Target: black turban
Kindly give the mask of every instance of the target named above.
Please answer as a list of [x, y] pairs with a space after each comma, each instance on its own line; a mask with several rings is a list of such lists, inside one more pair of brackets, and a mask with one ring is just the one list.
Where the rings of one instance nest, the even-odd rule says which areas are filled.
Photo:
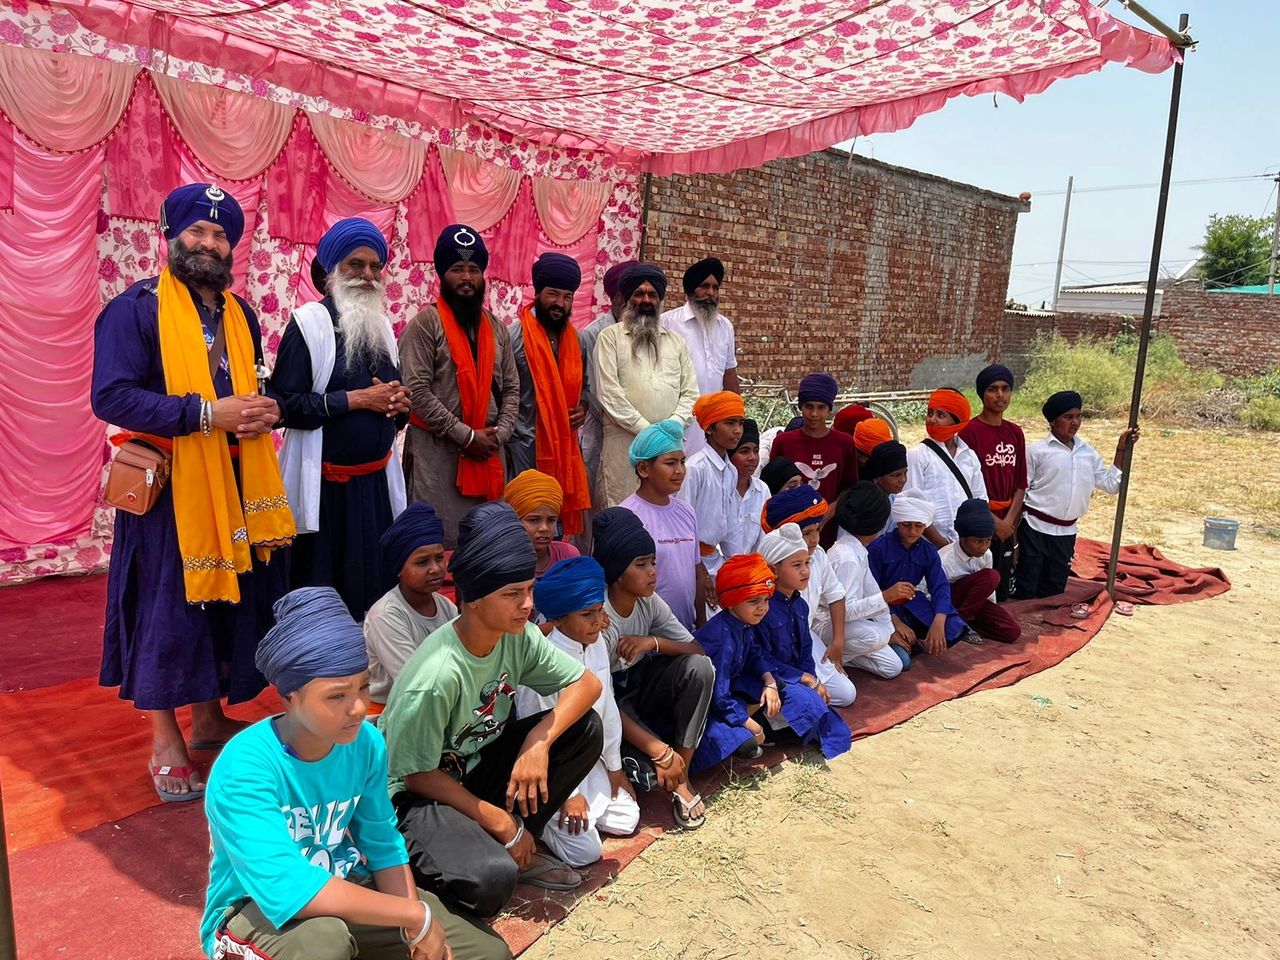
[[988, 387], [997, 382], [1005, 382], [1012, 388], [1014, 384], [1014, 377], [1011, 370], [1006, 366], [998, 363], [989, 365], [979, 372], [976, 379], [976, 390], [980, 400]]
[[510, 584], [534, 580], [537, 562], [536, 553], [527, 532], [510, 506], [500, 502], [490, 502], [479, 505], [468, 512], [459, 523], [458, 544], [449, 562], [448, 570], [454, 580], [460, 599], [465, 602], [479, 600]]
[[887, 441], [879, 444], [873, 449], [864, 465], [859, 468], [859, 477], [868, 480], [874, 480], [907, 467], [907, 452], [904, 445], [896, 441]]
[[692, 298], [697, 288], [710, 276], [714, 275], [718, 283], [722, 283], [725, 275], [725, 266], [718, 258], [709, 257], [696, 262], [687, 269], [683, 276], [683, 288], [687, 297]]
[[1047, 399], [1042, 407], [1042, 412], [1047, 421], [1052, 422], [1072, 409], [1083, 409], [1083, 401], [1081, 396], [1078, 392], [1069, 390], [1056, 392]]
[[452, 224], [443, 229], [437, 240], [433, 255], [433, 263], [438, 276], [442, 277], [451, 266], [462, 261], [474, 262], [482, 272], [486, 270], [489, 262], [489, 254], [484, 241], [479, 232], [464, 224]]
[[635, 559], [657, 553], [655, 542], [638, 517], [625, 507], [612, 507], [602, 511], [595, 516], [592, 525], [593, 544], [592, 555], [604, 569], [606, 583], [612, 584], [618, 580]]
[[760, 478], [769, 488], [771, 495], [776, 495], [788, 481], [794, 477], [802, 477], [803, 475], [794, 462], [787, 457], [774, 457], [761, 469]]
[[538, 292], [547, 287], [574, 292], [579, 288], [582, 279], [580, 266], [574, 258], [558, 252], [546, 252], [541, 255], [533, 265], [531, 275], [534, 291]]
[[654, 287], [660, 300], [665, 297], [668, 281], [666, 274], [655, 264], [644, 262], [639, 262], [628, 268], [623, 274], [619, 284], [619, 290], [624, 300], [629, 300], [643, 283], [648, 282]]
[[867, 536], [880, 533], [884, 528], [890, 516], [890, 503], [888, 495], [878, 486], [873, 483], [863, 480], [851, 487], [839, 502], [835, 516], [837, 526], [855, 536]]
[[974, 497], [963, 502], [957, 510], [954, 526], [958, 537], [988, 538], [993, 536], [995, 531], [995, 519], [991, 512], [988, 501]]
[[752, 443], [759, 445], [760, 437], [759, 428], [756, 421], [746, 417], [743, 421], [743, 432], [738, 444], [738, 448], [745, 444]]

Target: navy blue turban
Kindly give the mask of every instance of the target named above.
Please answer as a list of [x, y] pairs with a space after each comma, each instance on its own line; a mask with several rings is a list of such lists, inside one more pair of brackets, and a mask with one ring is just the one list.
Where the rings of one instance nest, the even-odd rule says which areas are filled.
[[659, 301], [665, 297], [668, 281], [666, 274], [655, 264], [644, 262], [637, 262], [624, 271], [619, 281], [619, 291], [624, 300], [629, 300], [643, 283], [650, 283], [656, 291]]
[[[818, 490], [805, 483], [788, 490], [784, 490], [774, 495], [766, 502], [764, 511], [765, 531], [775, 529], [787, 522], [793, 522], [803, 527], [822, 521], [825, 512], [825, 502]], [[817, 509], [821, 503], [822, 509]]]
[[683, 276], [683, 288], [687, 297], [692, 298], [698, 287], [711, 276], [715, 276], [717, 283], [722, 283], [725, 275], [725, 266], [718, 258], [708, 257], [693, 264], [685, 272]]
[[836, 380], [828, 374], [815, 372], [807, 375], [800, 380], [797, 393], [798, 401], [801, 405], [807, 402], [820, 402], [834, 408], [839, 385]]
[[557, 620], [569, 614], [583, 610], [604, 601], [606, 593], [605, 575], [601, 564], [591, 556], [577, 556], [561, 560], [548, 569], [536, 583], [534, 589], [534, 602], [539, 612], [549, 620]]
[[1011, 370], [1006, 366], [998, 363], [987, 366], [978, 373], [976, 379], [976, 391], [980, 400], [987, 388], [997, 382], [1005, 382], [1012, 388], [1014, 384], [1014, 377]]
[[801, 416], [795, 416], [786, 425], [783, 432], [789, 432], [793, 430], [800, 429], [804, 423], [804, 418]]
[[770, 459], [768, 463], [761, 469], [760, 478], [770, 490], [771, 495], [776, 495], [788, 481], [794, 477], [802, 477], [803, 475], [795, 463], [791, 459], [779, 456]]
[[202, 221], [213, 223], [222, 227], [231, 246], [235, 247], [242, 237], [245, 223], [243, 210], [235, 198], [214, 184], [196, 183], [182, 186], [172, 191], [163, 202], [160, 213], [160, 227], [166, 239], [172, 240], [194, 223]]
[[452, 224], [443, 229], [437, 240], [433, 255], [433, 262], [437, 275], [442, 277], [449, 268], [458, 262], [467, 261], [475, 263], [482, 272], [486, 270], [489, 262], [489, 254], [483, 239], [478, 231], [464, 224]]
[[388, 256], [388, 244], [380, 230], [366, 218], [350, 217], [337, 222], [322, 236], [317, 247], [317, 257], [327, 274], [332, 273], [336, 266], [357, 248], [367, 247], [376, 252], [380, 263], [385, 264]]
[[272, 606], [276, 622], [259, 643], [255, 657], [256, 668], [284, 695], [292, 694], [313, 679], [345, 677], [360, 674], [368, 669], [369, 663], [362, 629], [354, 620], [338, 593], [331, 587], [303, 587], [285, 594]]
[[411, 555], [418, 549], [424, 546], [444, 543], [443, 524], [432, 507], [426, 503], [414, 502], [402, 511], [379, 539], [386, 574], [395, 579]]
[[626, 271], [640, 262], [635, 260], [627, 260], [614, 265], [607, 270], [603, 279], [603, 288], [605, 293], [611, 300], [619, 295], [621, 278]]
[[450, 560], [448, 569], [454, 580], [460, 599], [466, 602], [479, 600], [508, 585], [534, 580], [537, 560], [535, 550], [524, 527], [510, 506], [500, 502], [488, 502], [471, 509], [459, 523], [458, 544]]
[[638, 517], [626, 507], [612, 507], [601, 511], [594, 517], [592, 525], [592, 556], [602, 565], [606, 582], [612, 584], [620, 578], [633, 561], [640, 557], [656, 554], [655, 541]]
[[995, 531], [995, 520], [987, 500], [973, 498], [963, 502], [957, 510], [954, 527], [959, 537], [989, 538], [993, 536]]
[[581, 268], [575, 259], [567, 255], [556, 252], [546, 252], [541, 255], [533, 265], [531, 272], [532, 283], [536, 293], [547, 287], [561, 290], [576, 291], [582, 282]]
[[1042, 407], [1042, 412], [1047, 421], [1052, 422], [1072, 409], [1083, 409], [1083, 399], [1077, 391], [1058, 391], [1047, 399]]
[[841, 499], [836, 511], [835, 519], [839, 527], [855, 536], [868, 536], [881, 533], [890, 517], [890, 502], [887, 494], [878, 486], [864, 479], [852, 486]]
[[860, 477], [867, 480], [874, 480], [899, 470], [907, 468], [907, 452], [904, 445], [896, 441], [885, 441], [875, 446], [864, 465], [857, 471]]

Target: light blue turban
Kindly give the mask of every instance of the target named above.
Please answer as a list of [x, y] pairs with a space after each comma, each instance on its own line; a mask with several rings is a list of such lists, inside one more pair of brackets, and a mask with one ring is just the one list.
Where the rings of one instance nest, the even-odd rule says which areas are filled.
[[640, 432], [632, 442], [629, 448], [629, 458], [633, 467], [643, 461], [651, 460], [666, 453], [677, 450], [683, 450], [684, 432], [679, 422], [671, 418], [650, 425]]

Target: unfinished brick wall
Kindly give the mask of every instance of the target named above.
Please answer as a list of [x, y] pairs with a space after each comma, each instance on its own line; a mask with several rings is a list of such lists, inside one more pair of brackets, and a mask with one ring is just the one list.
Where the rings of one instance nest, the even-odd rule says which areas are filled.
[[728, 266], [720, 309], [735, 323], [741, 375], [759, 380], [792, 384], [811, 369], [827, 369], [843, 383], [874, 390], [906, 387], [915, 368], [939, 359], [997, 355], [1017, 214], [1030, 208], [1025, 202], [920, 173], [830, 150], [725, 174], [651, 178], [644, 257], [667, 268], [672, 282], [664, 308], [684, 302], [680, 280], [687, 265], [707, 255], [719, 256]]

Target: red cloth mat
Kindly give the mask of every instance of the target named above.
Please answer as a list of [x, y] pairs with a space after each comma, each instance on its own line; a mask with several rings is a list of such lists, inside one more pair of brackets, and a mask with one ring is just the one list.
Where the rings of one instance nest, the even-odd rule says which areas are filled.
[[[1204, 599], [1219, 595], [1230, 589], [1230, 582], [1221, 568], [1190, 568], [1169, 560], [1156, 548], [1144, 545], [1122, 546], [1118, 560], [1116, 583], [1116, 598], [1138, 604], [1163, 605]], [[1072, 571], [1081, 578], [1105, 584], [1110, 555], [1110, 545], [1096, 540], [1078, 539]]]
[[106, 575], [80, 577], [57, 577], [0, 587], [0, 648], [3, 652], [3, 668], [0, 672], [0, 694], [55, 685], [83, 677], [97, 677], [100, 665], [106, 598]]

